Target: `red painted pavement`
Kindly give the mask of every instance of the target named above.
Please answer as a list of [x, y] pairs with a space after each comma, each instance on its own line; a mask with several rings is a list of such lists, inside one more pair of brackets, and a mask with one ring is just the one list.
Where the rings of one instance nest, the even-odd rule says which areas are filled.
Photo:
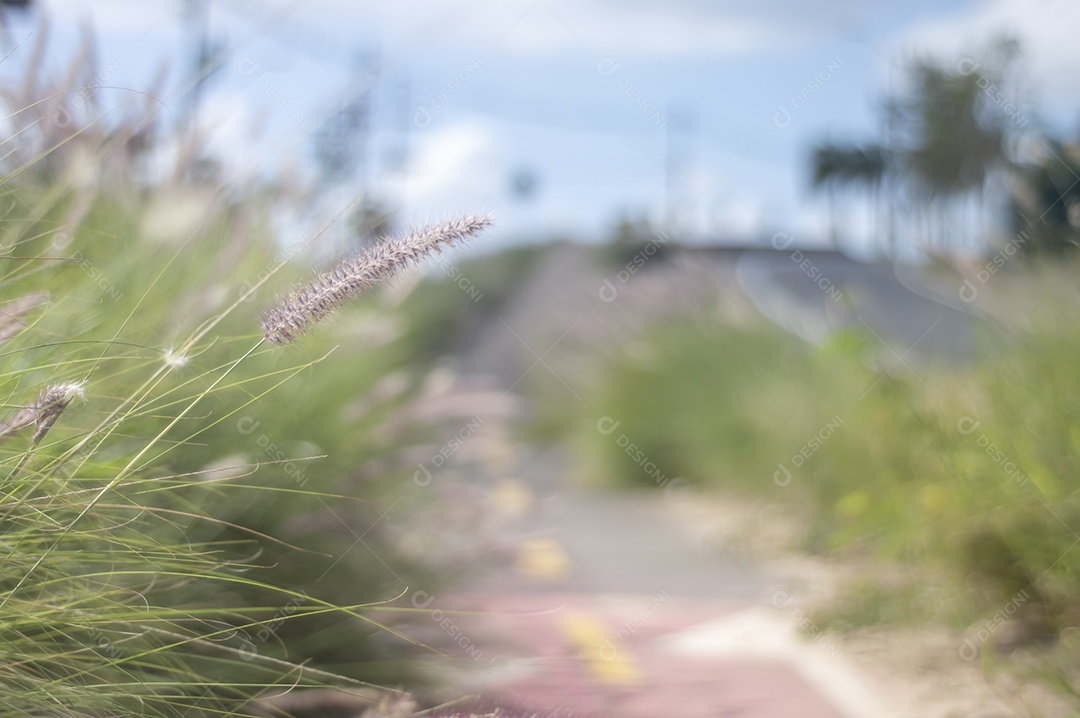
[[[843, 714], [822, 698], [797, 670], [781, 661], [731, 657], [718, 658], [678, 655], [670, 649], [670, 638], [705, 621], [720, 618], [746, 605], [719, 605], [700, 600], [652, 597], [609, 597], [593, 595], [533, 595], [477, 596], [457, 596], [441, 607], [450, 612], [454, 607], [481, 615], [453, 614], [453, 621], [481, 655], [472, 663], [484, 683], [483, 698], [520, 714], [553, 717], [617, 716], [621, 718], [701, 718], [717, 716], [739, 716], [743, 718], [845, 718]], [[595, 662], [603, 668], [599, 652], [574, 644], [564, 625], [571, 616], [587, 616], [607, 629], [604, 655], [628, 662], [637, 676], [625, 684], [599, 678], [589, 666]], [[459, 655], [459, 648], [441, 648], [451, 655]]]

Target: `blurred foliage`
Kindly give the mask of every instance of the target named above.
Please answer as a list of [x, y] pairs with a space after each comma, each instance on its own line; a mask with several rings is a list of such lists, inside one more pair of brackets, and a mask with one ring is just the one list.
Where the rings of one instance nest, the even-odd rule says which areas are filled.
[[423, 285], [422, 291], [413, 292], [402, 301], [401, 310], [408, 323], [409, 331], [403, 338], [410, 356], [421, 362], [437, 359], [468, 347], [476, 332], [493, 321], [505, 304], [523, 285], [538, 258], [545, 249], [543, 245], [520, 245], [494, 253], [470, 257], [456, 264], [436, 259], [433, 263], [433, 273]]
[[997, 106], [1004, 102], [1005, 92], [1010, 99], [1015, 91], [1008, 86], [1011, 70], [1020, 52], [1017, 40], [1001, 36], [981, 50], [976, 58], [966, 57], [955, 63], [926, 57], [917, 58], [908, 67], [908, 80], [912, 87], [909, 95], [891, 98], [887, 104], [887, 111], [897, 123], [903, 152], [901, 158], [924, 194], [929, 198], [954, 196], [967, 191], [982, 191], [992, 171], [1006, 163], [1007, 142], [1014, 129], [1012, 119]]
[[[644, 486], [656, 484], [626, 445], [631, 442], [667, 474], [696, 482], [733, 481], [753, 491], [771, 488], [775, 457], [783, 454], [783, 443], [775, 427], [769, 424], [806, 378], [805, 351], [799, 341], [772, 327], [736, 328], [713, 323], [675, 323], [653, 329], [646, 350], [628, 355], [605, 371], [606, 381], [596, 389], [581, 422], [571, 433], [595, 449], [605, 472], [622, 478], [622, 482]], [[621, 425], [609, 436], [600, 435], [595, 423], [603, 417], [610, 417]], [[814, 406], [793, 407], [793, 411], [817, 414]], [[715, 476], [720, 469], [726, 476]]]
[[843, 331], [816, 348], [766, 326], [730, 326], [710, 317], [653, 327], [646, 343], [629, 349], [605, 368], [574, 423], [564, 423], [564, 437], [575, 445], [596, 478], [619, 485], [656, 486], [660, 476], [772, 498], [806, 515], [804, 546], [816, 551], [863, 551], [927, 569], [946, 566], [974, 612], [993, 610], [1023, 593], [1021, 616], [1033, 634], [1080, 625], [1080, 553], [1073, 552], [1080, 513], [1080, 405], [1080, 377], [1074, 367], [1080, 349], [1080, 322], [1075, 321], [1076, 298], [1066, 289], [1073, 268], [1026, 277], [1036, 318], [1052, 307], [1053, 318], [989, 332], [971, 366], [901, 363], [876, 340]]
[[874, 199], [878, 200], [882, 185], [894, 162], [885, 148], [877, 143], [871, 143], [863, 146], [846, 143], [842, 144], [829, 141], [814, 147], [810, 160], [811, 187], [816, 191], [824, 191], [828, 194], [831, 240], [835, 246], [840, 240], [835, 206], [837, 192], [841, 189], [860, 187], [869, 190]]
[[1011, 198], [1012, 228], [1015, 234], [1014, 242], [1021, 253], [1028, 255], [1058, 255], [1074, 249], [1080, 244], [1080, 187], [1075, 179], [1080, 176], [1080, 148], [1050, 139], [1031, 161], [1017, 166]]
[[[1018, 244], [1024, 253], [1057, 253], [1074, 245], [1076, 221], [1068, 215], [1076, 194], [1068, 178], [1072, 161], [1060, 140], [1035, 136], [1018, 77], [1020, 44], [1008, 34], [994, 39], [972, 53], [951, 58], [919, 56], [907, 61], [898, 91], [881, 102], [882, 137], [864, 143], [821, 141], [812, 148], [807, 161], [812, 188], [827, 192], [833, 242], [838, 240], [836, 197], [839, 190], [867, 190], [874, 218], [872, 234], [884, 238], [887, 255], [902, 254], [901, 242], [946, 248], [959, 236], [948, 227], [971, 225], [970, 205], [999, 204], [1012, 204], [1013, 231], [1026, 233]], [[980, 227], [978, 219], [969, 232], [989, 256], [1000, 249], [997, 228]], [[1021, 139], [1047, 147], [1036, 162], [1020, 161]], [[997, 193], [1007, 183], [1008, 197]]]
[[601, 259], [613, 267], [621, 268], [642, 254], [648, 248], [648, 257], [661, 258], [668, 249], [671, 238], [651, 221], [644, 211], [636, 215], [625, 213], [618, 217], [606, 243], [601, 250]]

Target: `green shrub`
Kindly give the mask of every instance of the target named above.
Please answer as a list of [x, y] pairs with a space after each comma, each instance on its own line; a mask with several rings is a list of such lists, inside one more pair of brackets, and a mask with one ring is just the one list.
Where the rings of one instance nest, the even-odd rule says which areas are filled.
[[[623, 356], [604, 368], [605, 381], [593, 389], [570, 436], [600, 479], [615, 484], [656, 485], [659, 475], [783, 500], [806, 514], [805, 546], [814, 550], [861, 549], [918, 566], [951, 567], [957, 590], [968, 592], [974, 612], [992, 612], [1021, 594], [1027, 607], [1020, 612], [1056, 629], [1080, 623], [1075, 606], [1080, 592], [1080, 540], [1074, 530], [1080, 520], [1080, 375], [1074, 367], [1080, 352], [1080, 322], [1075, 322], [1075, 300], [1060, 274], [1047, 269], [1020, 280], [1032, 298], [1024, 328], [988, 330], [970, 365], [926, 363], [909, 356], [902, 363], [874, 337], [840, 332], [821, 347], [812, 347], [767, 326], [729, 326], [701, 320], [652, 328], [646, 346]], [[605, 417], [608, 430], [597, 430], [597, 421]]]

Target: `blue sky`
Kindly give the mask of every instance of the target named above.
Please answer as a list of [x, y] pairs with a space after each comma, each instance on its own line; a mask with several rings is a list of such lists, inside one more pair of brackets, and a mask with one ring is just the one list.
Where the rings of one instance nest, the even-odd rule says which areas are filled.
[[[1025, 43], [1024, 68], [1029, 79], [1015, 100], [1041, 122], [1074, 131], [1080, 118], [1080, 54], [1073, 30], [1080, 26], [1080, 8], [1066, 0], [956, 0], [711, 2], [707, 0], [474, 0], [379, 3], [362, 0], [211, 0], [211, 31], [231, 48], [231, 59], [209, 84], [202, 118], [212, 130], [211, 146], [225, 158], [235, 178], [305, 163], [317, 124], [362, 85], [357, 57], [379, 58], [368, 163], [354, 168], [356, 180], [342, 195], [363, 187], [401, 208], [405, 222], [475, 209], [496, 211], [504, 237], [602, 236], [620, 212], [671, 213], [686, 236], [743, 238], [783, 229], [811, 244], [824, 235], [825, 204], [807, 191], [805, 159], [812, 143], [821, 139], [869, 139], [877, 132], [876, 104], [913, 52], [930, 52], [956, 59], [997, 32], [1010, 29]], [[177, 115], [183, 104], [177, 89], [190, 62], [179, 0], [49, 0], [43, 4], [53, 18], [51, 59], [59, 65], [88, 17], [99, 38], [99, 64], [112, 67], [106, 84], [145, 89], [163, 61], [172, 68], [162, 101]], [[537, 179], [535, 194], [523, 201], [510, 191], [513, 176], [526, 171]], [[10, 33], [19, 40], [37, 31], [36, 20], [21, 20]], [[5, 63], [8, 72], [19, 72], [20, 50]], [[861, 234], [857, 206], [851, 218], [852, 233]]]

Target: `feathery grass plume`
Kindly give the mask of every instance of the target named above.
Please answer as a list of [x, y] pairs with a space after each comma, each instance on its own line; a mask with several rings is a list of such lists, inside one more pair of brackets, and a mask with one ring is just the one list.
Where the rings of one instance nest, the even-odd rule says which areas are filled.
[[32, 425], [36, 427], [31, 441], [36, 445], [46, 435], [65, 408], [75, 399], [83, 397], [83, 385], [78, 383], [51, 384], [42, 391], [35, 402], [20, 409], [7, 422], [0, 422], [0, 438], [4, 438]]
[[446, 247], [458, 244], [490, 225], [491, 217], [466, 216], [459, 219], [428, 226], [398, 238], [390, 239], [316, 277], [311, 283], [289, 294], [265, 315], [262, 325], [265, 339], [278, 344], [288, 344], [332, 313], [344, 303], [382, 281]]

